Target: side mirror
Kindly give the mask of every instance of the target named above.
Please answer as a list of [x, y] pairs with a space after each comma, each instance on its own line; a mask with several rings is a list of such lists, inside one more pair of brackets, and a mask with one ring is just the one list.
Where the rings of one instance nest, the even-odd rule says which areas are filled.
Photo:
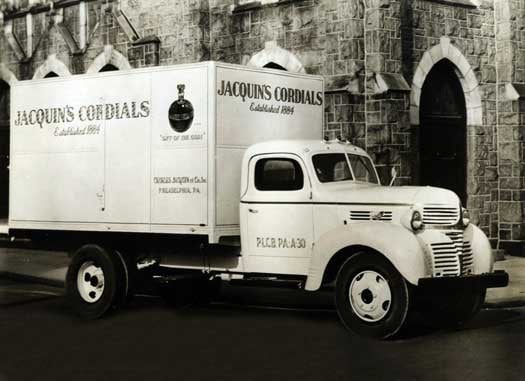
[[392, 186], [397, 177], [397, 172], [394, 166], [393, 166], [391, 170], [391, 180], [389, 186]]

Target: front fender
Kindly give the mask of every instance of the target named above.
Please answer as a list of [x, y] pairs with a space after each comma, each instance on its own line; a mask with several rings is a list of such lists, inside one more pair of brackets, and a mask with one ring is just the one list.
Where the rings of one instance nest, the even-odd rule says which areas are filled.
[[464, 240], [470, 241], [473, 254], [473, 268], [474, 274], [480, 274], [492, 272], [493, 270], [494, 259], [490, 242], [482, 230], [473, 224], [469, 224], [464, 233]]
[[401, 226], [383, 222], [374, 221], [345, 225], [330, 231], [321, 236], [315, 243], [309, 271], [305, 287], [306, 290], [316, 290], [320, 287], [326, 267], [333, 255], [345, 248], [356, 245], [369, 247], [383, 254], [394, 266], [406, 280], [412, 284], [417, 285], [419, 279], [429, 275], [429, 267], [426, 262], [425, 245], [420, 244], [417, 234]]

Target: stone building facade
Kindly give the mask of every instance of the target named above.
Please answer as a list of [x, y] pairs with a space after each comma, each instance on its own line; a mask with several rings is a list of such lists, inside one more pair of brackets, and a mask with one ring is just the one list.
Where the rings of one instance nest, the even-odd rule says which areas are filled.
[[368, 150], [377, 164], [383, 182], [388, 182], [392, 166], [399, 172], [397, 184], [426, 184], [446, 186], [456, 191], [469, 208], [473, 221], [487, 233], [494, 247], [516, 255], [525, 254], [525, 0], [90, 0], [20, 1], [2, 1], [0, 45], [0, 147], [7, 147], [9, 86], [15, 81], [150, 66], [213, 60], [322, 75], [325, 79], [325, 132], [332, 137], [341, 136]]

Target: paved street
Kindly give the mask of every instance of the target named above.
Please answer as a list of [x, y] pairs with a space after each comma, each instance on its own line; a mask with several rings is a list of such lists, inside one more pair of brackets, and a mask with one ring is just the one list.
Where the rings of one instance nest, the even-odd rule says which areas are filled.
[[[107, 380], [111, 379], [142, 380], [207, 380], [349, 380], [353, 379], [424, 380], [520, 380], [525, 370], [525, 308], [484, 309], [477, 318], [462, 330], [430, 332], [420, 329], [405, 333], [403, 338], [388, 342], [369, 341], [351, 336], [340, 325], [327, 293], [306, 298], [300, 291], [266, 290], [248, 288], [224, 289], [218, 303], [204, 306], [189, 306], [177, 309], [166, 306], [159, 297], [137, 297], [129, 307], [101, 320], [86, 322], [71, 316], [64, 303], [60, 288], [32, 285], [0, 279], [0, 380]], [[249, 300], [253, 305], [244, 305]]]

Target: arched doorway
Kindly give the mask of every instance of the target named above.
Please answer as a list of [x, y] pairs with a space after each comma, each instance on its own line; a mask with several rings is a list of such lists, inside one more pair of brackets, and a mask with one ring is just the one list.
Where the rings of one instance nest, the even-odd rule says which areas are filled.
[[464, 206], [467, 198], [466, 185], [466, 115], [466, 107], [465, 98], [461, 84], [455, 70], [455, 66], [447, 59], [443, 59], [433, 66], [426, 78], [421, 91], [420, 116], [420, 146], [421, 168], [421, 180], [423, 185], [431, 185], [452, 190], [459, 196]]
[[8, 216], [9, 194], [9, 172], [8, 168], [9, 164], [9, 151], [10, 131], [9, 127], [10, 121], [10, 88], [7, 82], [0, 80], [0, 220], [6, 219]]
[[44, 78], [52, 78], [59, 77], [59, 75], [53, 71], [51, 71], [45, 75]]

